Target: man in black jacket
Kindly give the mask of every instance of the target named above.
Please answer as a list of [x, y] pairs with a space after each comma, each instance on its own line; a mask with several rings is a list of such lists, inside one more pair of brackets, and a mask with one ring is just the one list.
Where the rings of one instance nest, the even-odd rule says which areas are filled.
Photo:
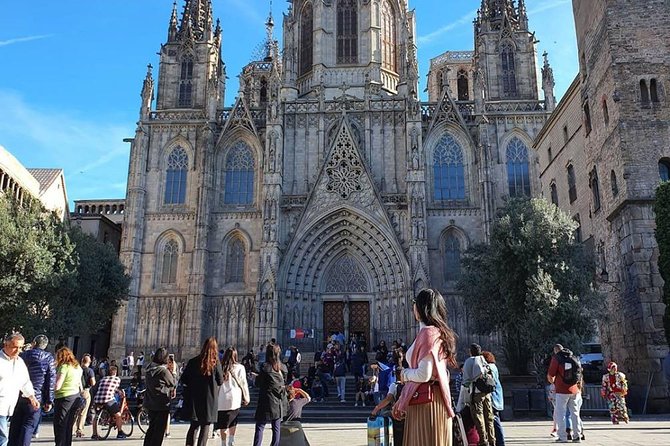
[[144, 441], [144, 446], [161, 446], [167, 428], [167, 424], [169, 416], [169, 408], [171, 399], [175, 397], [176, 381], [174, 375], [167, 369], [168, 355], [165, 348], [159, 348], [155, 353], [151, 362], [146, 369], [145, 374], [146, 391], [144, 397], [143, 405], [149, 415], [149, 424]]

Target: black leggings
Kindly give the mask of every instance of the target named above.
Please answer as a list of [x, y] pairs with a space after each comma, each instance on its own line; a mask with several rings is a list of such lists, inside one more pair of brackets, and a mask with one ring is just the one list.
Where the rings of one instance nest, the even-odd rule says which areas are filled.
[[191, 421], [189, 429], [187, 433], [186, 440], [186, 446], [193, 446], [196, 432], [199, 431], [197, 446], [206, 446], [210, 432], [210, 423], [204, 424], [197, 421]]

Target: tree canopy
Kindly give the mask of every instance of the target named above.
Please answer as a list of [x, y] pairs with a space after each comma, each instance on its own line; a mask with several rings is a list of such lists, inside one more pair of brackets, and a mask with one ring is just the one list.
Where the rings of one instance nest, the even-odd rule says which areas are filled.
[[96, 332], [106, 325], [128, 292], [129, 279], [113, 248], [83, 233], [77, 228], [68, 230], [55, 215], [45, 211], [38, 200], [27, 199], [22, 203], [0, 193], [0, 294], [3, 298], [0, 302], [0, 329], [2, 333], [18, 329], [28, 338], [40, 333], [54, 337]]
[[602, 297], [592, 289], [593, 265], [581, 245], [575, 241], [574, 235], [577, 225], [571, 218], [554, 205], [543, 199], [515, 199], [510, 200], [500, 212], [492, 227], [490, 243], [475, 245], [465, 253], [459, 287], [477, 332], [484, 335], [498, 332], [502, 335], [504, 351], [509, 369], [516, 374], [526, 373], [533, 355], [543, 355], [557, 341], [578, 351], [581, 343], [593, 335]]

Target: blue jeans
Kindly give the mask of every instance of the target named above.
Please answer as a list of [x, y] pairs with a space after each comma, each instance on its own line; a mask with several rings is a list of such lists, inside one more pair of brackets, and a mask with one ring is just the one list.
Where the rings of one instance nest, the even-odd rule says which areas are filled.
[[0, 415], [0, 446], [7, 446], [8, 442], [8, 417], [6, 416]]
[[494, 428], [496, 440], [496, 446], [505, 446], [504, 433], [503, 428], [501, 423], [500, 414], [499, 412], [494, 410]]
[[[271, 420], [272, 432], [272, 440], [269, 446], [279, 446], [280, 442], [280, 432], [281, 418], [276, 418], [278, 419]], [[262, 446], [263, 440], [263, 433], [266, 423], [265, 421], [256, 421], [255, 426], [255, 431], [254, 435], [253, 446]]]
[[13, 414], [9, 430], [9, 446], [30, 446], [33, 435], [41, 419], [41, 409], [34, 409], [27, 398], [19, 398], [18, 402]]

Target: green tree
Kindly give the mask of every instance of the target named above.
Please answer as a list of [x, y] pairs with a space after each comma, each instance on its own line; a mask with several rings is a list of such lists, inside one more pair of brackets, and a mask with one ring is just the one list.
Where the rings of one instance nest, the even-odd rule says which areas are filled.
[[127, 295], [130, 280], [111, 245], [101, 243], [77, 228], [68, 231], [55, 215], [46, 212], [37, 200], [27, 200], [21, 203], [0, 193], [0, 294], [4, 297], [0, 302], [0, 329], [3, 333], [17, 328], [29, 337], [43, 332], [51, 337], [95, 333], [106, 325]]
[[509, 369], [516, 374], [527, 374], [529, 362], [533, 357], [547, 352], [557, 341], [578, 350], [581, 343], [593, 335], [602, 299], [592, 288], [593, 265], [580, 244], [575, 242], [574, 233], [577, 224], [557, 207], [543, 199], [511, 199], [500, 212], [492, 227], [490, 244], [474, 245], [464, 256], [462, 274], [459, 287], [478, 333], [487, 334], [498, 332], [502, 335], [504, 352]]
[[654, 206], [656, 225], [656, 237], [659, 248], [659, 270], [661, 275], [665, 282], [663, 290], [663, 299], [666, 306], [663, 320], [667, 342], [670, 344], [670, 182], [663, 182], [658, 188], [656, 192], [656, 200]]
[[54, 297], [44, 293], [43, 290], [50, 288], [72, 277], [76, 270], [76, 259], [73, 253], [75, 248], [70, 241], [64, 228], [55, 215], [45, 212], [39, 201], [27, 198], [22, 203], [4, 194], [0, 194], [0, 296], [0, 329], [3, 333], [15, 329], [21, 329], [29, 334], [35, 331], [48, 329], [48, 320], [52, 318]]
[[73, 228], [68, 234], [75, 247], [75, 254], [78, 260], [78, 267], [75, 275], [69, 276], [60, 289], [63, 301], [70, 306], [59, 319], [64, 325], [60, 329], [60, 333], [71, 335], [79, 333], [94, 333], [105, 327], [120, 306], [127, 298], [130, 279], [111, 244], [101, 243], [91, 236], [82, 232], [79, 228]]

